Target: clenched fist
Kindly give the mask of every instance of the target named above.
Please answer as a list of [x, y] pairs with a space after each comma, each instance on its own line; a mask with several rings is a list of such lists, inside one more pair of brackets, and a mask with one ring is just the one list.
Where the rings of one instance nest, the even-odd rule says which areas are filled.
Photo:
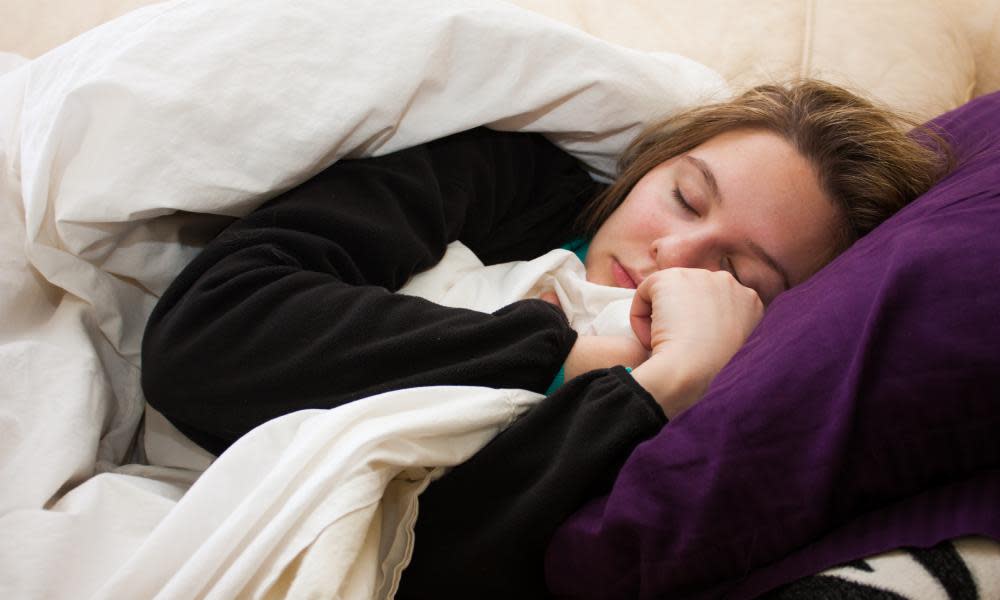
[[755, 291], [740, 285], [729, 272], [682, 268], [670, 268], [655, 273], [644, 280], [638, 288], [631, 309], [631, 325], [639, 340], [651, 353], [651, 357], [633, 372], [635, 379], [655, 397], [670, 418], [700, 399], [709, 383], [742, 345], [763, 316], [764, 305]]

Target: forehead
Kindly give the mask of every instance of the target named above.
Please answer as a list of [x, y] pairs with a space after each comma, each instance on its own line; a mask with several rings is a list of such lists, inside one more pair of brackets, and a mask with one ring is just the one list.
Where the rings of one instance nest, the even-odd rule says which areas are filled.
[[731, 194], [744, 190], [756, 192], [759, 201], [767, 201], [770, 197], [776, 201], [789, 200], [795, 195], [820, 193], [819, 184], [812, 165], [785, 139], [771, 132], [756, 130], [735, 130], [714, 137], [693, 149], [688, 155], [707, 162], [721, 185]]
[[754, 130], [738, 130], [719, 135], [698, 146], [676, 162], [680, 176], [700, 183], [707, 194], [712, 190], [698, 162], [712, 172], [718, 192], [717, 216], [721, 226], [728, 227], [732, 235], [742, 236], [764, 248], [787, 269], [793, 284], [800, 282], [817, 270], [830, 258], [836, 245], [840, 216], [833, 201], [824, 193], [811, 163], [781, 137], [769, 132]]

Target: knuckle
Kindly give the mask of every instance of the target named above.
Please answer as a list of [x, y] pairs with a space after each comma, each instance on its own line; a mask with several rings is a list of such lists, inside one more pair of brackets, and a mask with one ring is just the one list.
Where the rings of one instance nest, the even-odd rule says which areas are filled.
[[734, 276], [729, 271], [723, 270], [710, 271], [710, 276], [722, 283], [729, 285], [732, 284], [738, 284]]

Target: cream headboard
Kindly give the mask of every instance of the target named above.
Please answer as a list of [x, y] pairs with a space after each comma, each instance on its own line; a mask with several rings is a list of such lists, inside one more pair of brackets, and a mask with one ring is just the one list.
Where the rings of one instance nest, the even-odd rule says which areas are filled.
[[[762, 81], [802, 76], [820, 76], [868, 93], [919, 118], [928, 118], [984, 93], [1000, 89], [1000, 0], [626, 0], [511, 0], [516, 4], [571, 24], [610, 41], [639, 49], [675, 52], [695, 58], [722, 73], [736, 89]], [[142, 5], [153, 3], [149, 0], [0, 0], [0, 50], [34, 57], [92, 27]]]

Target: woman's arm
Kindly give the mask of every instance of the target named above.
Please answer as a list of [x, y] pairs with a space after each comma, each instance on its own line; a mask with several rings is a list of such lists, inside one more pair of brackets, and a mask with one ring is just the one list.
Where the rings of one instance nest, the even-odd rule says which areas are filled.
[[542, 564], [547, 545], [556, 528], [587, 501], [609, 491], [617, 473], [636, 445], [658, 433], [667, 420], [653, 398], [620, 366], [609, 370], [592, 371], [573, 379], [514, 423], [475, 455], [429, 486], [420, 498], [413, 558], [401, 577], [399, 600], [466, 598], [530, 598], [547, 597]]
[[576, 338], [558, 309], [539, 300], [520, 301], [491, 315], [436, 305], [421, 299], [392, 293], [412, 275], [437, 263], [449, 242], [460, 239], [486, 262], [535, 257], [565, 240], [579, 204], [597, 190], [575, 161], [538, 136], [475, 130], [379, 158], [342, 162], [270, 202], [224, 231], [185, 269], [160, 300], [149, 321], [143, 345], [143, 385], [148, 401], [197, 443], [217, 453], [252, 428], [276, 416], [304, 408], [326, 408], [390, 389], [447, 383], [545, 390]]

